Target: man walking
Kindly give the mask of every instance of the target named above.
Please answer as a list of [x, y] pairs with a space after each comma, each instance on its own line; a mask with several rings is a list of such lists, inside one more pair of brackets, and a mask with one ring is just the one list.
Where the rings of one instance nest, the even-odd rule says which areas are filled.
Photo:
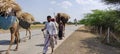
[[65, 27], [64, 26], [62, 21], [60, 21], [58, 34], [59, 40], [62, 40], [64, 36]]
[[42, 31], [46, 30], [45, 41], [44, 43], [43, 54], [46, 54], [49, 46], [51, 46], [52, 52], [50, 53], [53, 53], [54, 47], [54, 31], [56, 27], [55, 26], [53, 22], [51, 22], [51, 16], [47, 16], [47, 21], [49, 22], [46, 22], [45, 26], [42, 30]]
[[75, 26], [77, 26], [77, 19], [75, 17], [74, 22]]
[[51, 20], [54, 24], [55, 26], [55, 30], [53, 31], [54, 35], [53, 33], [55, 40], [55, 44], [57, 44], [57, 40], [58, 30], [58, 25], [53, 17]]

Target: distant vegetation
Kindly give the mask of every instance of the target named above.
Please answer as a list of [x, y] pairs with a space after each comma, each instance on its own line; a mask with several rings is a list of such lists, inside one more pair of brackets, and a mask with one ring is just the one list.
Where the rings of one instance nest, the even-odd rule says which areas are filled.
[[83, 19], [79, 22], [82, 24], [84, 24], [88, 26], [101, 27], [105, 28], [103, 29], [108, 29], [106, 28], [110, 27], [112, 31], [120, 31], [120, 27], [119, 29], [120, 25], [120, 11], [112, 10], [93, 10], [92, 13], [89, 13], [85, 15], [84, 19]]
[[44, 24], [48, 21], [45, 21], [41, 24]]
[[33, 25], [40, 24], [42, 23], [40, 22], [34, 22]]
[[73, 24], [75, 23], [70, 21], [68, 22], [66, 23], [68, 24]]

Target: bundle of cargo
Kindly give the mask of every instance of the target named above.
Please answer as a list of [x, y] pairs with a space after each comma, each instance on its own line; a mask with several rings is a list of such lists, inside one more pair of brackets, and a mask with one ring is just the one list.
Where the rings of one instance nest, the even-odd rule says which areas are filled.
[[21, 11], [21, 9], [19, 5], [18, 4], [13, 1], [15, 0], [0, 0], [0, 16], [7, 16], [14, 13], [16, 16], [17, 12]]
[[17, 19], [19, 19], [19, 24], [22, 28], [27, 29], [29, 29], [31, 24], [35, 21], [33, 16], [29, 13], [25, 12], [22, 12], [20, 16], [21, 17]]
[[21, 18], [29, 23], [33, 23], [35, 20], [33, 16], [29, 13], [25, 12], [24, 12], [22, 13], [21, 14]]
[[59, 25], [60, 21], [64, 24], [64, 27], [66, 22], [67, 24], [67, 22], [70, 18], [70, 16], [68, 14], [64, 13], [57, 13], [56, 17], [56, 21]]

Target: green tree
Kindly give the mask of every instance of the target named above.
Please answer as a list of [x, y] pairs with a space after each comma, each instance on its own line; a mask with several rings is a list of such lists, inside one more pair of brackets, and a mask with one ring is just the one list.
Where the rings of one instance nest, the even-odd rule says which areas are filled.
[[120, 0], [101, 0], [107, 3], [108, 4], [120, 4]]
[[[88, 26], [90, 26], [101, 27], [101, 26], [105, 29], [109, 27], [113, 30], [115, 30], [115, 29], [120, 27], [120, 26], [117, 25], [120, 25], [120, 17], [119, 19], [120, 15], [120, 14], [117, 13], [120, 11], [112, 10], [104, 10], [106, 11], [100, 10], [92, 10], [92, 13], [89, 13], [85, 15], [84, 19], [79, 22]], [[117, 26], [117, 27], [116, 28], [116, 26]]]
[[111, 7], [117, 8], [115, 9], [120, 11], [120, 0], [102, 0], [105, 4], [110, 5], [108, 4], [113, 5], [115, 5]]

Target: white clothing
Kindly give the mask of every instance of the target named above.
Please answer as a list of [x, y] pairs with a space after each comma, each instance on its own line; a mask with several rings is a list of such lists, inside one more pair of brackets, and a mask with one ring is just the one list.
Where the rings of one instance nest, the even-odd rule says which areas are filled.
[[53, 49], [54, 47], [54, 41], [53, 37], [51, 37], [47, 36], [45, 39], [44, 45], [43, 52], [44, 53], [46, 54], [48, 50], [48, 48], [50, 45]]
[[56, 29], [55, 23], [53, 22], [46, 22], [45, 27], [47, 33], [48, 31], [49, 35], [54, 35], [54, 33]]
[[54, 23], [53, 21], [55, 29], [53, 31], [53, 35], [57, 35], [58, 33], [58, 25], [55, 21]]
[[45, 53], [46, 54], [46, 53], [48, 49], [49, 44], [53, 49], [54, 47], [54, 39], [53, 39], [56, 27], [54, 22], [46, 22], [45, 27], [46, 32], [45, 36], [45, 40], [44, 44], [45, 44], [43, 49], [43, 53]]

